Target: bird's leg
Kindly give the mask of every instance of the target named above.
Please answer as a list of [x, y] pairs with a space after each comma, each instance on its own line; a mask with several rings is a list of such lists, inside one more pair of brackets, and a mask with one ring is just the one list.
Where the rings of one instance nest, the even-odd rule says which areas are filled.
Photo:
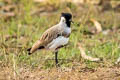
[[57, 57], [58, 55], [58, 51], [55, 51], [55, 59], [56, 65], [58, 65], [58, 61]]

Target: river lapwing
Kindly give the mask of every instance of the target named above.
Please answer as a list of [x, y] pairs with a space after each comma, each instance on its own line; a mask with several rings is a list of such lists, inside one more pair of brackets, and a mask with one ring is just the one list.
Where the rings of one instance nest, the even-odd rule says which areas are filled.
[[29, 55], [33, 53], [38, 50], [43, 49], [50, 50], [54, 52], [55, 54], [55, 61], [57, 65], [58, 63], [58, 58], [57, 60], [58, 50], [66, 45], [67, 45], [68, 41], [69, 41], [69, 37], [71, 33], [71, 29], [70, 25], [71, 27], [72, 18], [72, 14], [70, 13], [61, 13], [61, 15], [59, 23], [46, 30], [42, 35], [40, 39], [35, 42], [32, 47], [33, 48], [29, 48], [28, 51], [28, 53]]

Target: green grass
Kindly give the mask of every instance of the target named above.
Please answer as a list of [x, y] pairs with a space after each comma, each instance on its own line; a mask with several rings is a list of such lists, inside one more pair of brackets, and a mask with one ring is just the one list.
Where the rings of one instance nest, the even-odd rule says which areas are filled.
[[[67, 59], [65, 60], [61, 60], [59, 61], [61, 66], [69, 67], [74, 65], [72, 63], [74, 62], [86, 64], [86, 66], [92, 68], [99, 67], [99, 65], [105, 65], [107, 66], [109, 64], [113, 65], [117, 58], [120, 56], [119, 43], [120, 38], [119, 37], [119, 33], [114, 33], [109, 35], [104, 35], [101, 33], [94, 35], [87, 35], [83, 34], [84, 30], [87, 30], [88, 25], [87, 22], [90, 18], [94, 18], [99, 21], [100, 21], [104, 29], [111, 29], [114, 25], [118, 25], [114, 27], [119, 27], [120, 25], [117, 21], [118, 19], [116, 15], [120, 13], [117, 13], [110, 11], [102, 13], [96, 13], [91, 6], [90, 4], [89, 7], [85, 7], [84, 11], [83, 12], [78, 10], [79, 7], [72, 3], [65, 3], [64, 7], [61, 4], [59, 8], [58, 4], [52, 7], [57, 7], [58, 9], [55, 11], [50, 12], [46, 12], [47, 14], [48, 15], [44, 15], [42, 12], [38, 14], [43, 14], [42, 16], [36, 15], [32, 15], [31, 17], [31, 12], [38, 7], [39, 8], [46, 6], [50, 6], [48, 5], [36, 4], [32, 2], [34, 1], [21, 0], [20, 2], [19, 0], [19, 4], [23, 5], [21, 9], [22, 9], [21, 15], [16, 15], [16, 17], [10, 18], [7, 22], [4, 18], [0, 20], [0, 61], [2, 61], [2, 65], [3, 64], [7, 66], [11, 66], [17, 71], [17, 67], [27, 66], [32, 68], [40, 66], [43, 68], [50, 68], [55, 66], [55, 64], [54, 60], [47, 60], [50, 59], [54, 59], [54, 54], [51, 53], [53, 52], [42, 51], [36, 52], [30, 56], [28, 55], [27, 54], [27, 48], [31, 47], [34, 42], [38, 39], [39, 39], [43, 32], [50, 27], [55, 24], [59, 22], [59, 17], [61, 12], [66, 11], [67, 13], [67, 8], [70, 8], [71, 12], [77, 17], [73, 17], [73, 21], [74, 20], [76, 24], [72, 24], [72, 28], [73, 28], [77, 31], [73, 31], [70, 37], [70, 44], [65, 48], [60, 49], [58, 57], [60, 58], [58, 59]], [[80, 56], [80, 51], [77, 46], [78, 41], [79, 42], [83, 45], [86, 50], [87, 55], [89, 55], [94, 57], [103, 58], [103, 62], [101, 63], [97, 63], [82, 59], [81, 54]], [[16, 34], [16, 38], [11, 38], [6, 41], [6, 37], [7, 35], [11, 36]], [[49, 3], [51, 7], [51, 5], [53, 3]], [[108, 15], [112, 13], [112, 16]], [[81, 23], [78, 26], [77, 23]], [[101, 42], [100, 39], [104, 39]], [[107, 62], [108, 64], [105, 63]]]

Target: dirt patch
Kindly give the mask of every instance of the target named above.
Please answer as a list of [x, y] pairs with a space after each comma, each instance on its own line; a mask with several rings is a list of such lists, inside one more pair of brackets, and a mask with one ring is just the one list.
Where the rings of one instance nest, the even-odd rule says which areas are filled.
[[76, 67], [72, 68], [74, 67], [70, 68], [60, 68], [44, 69], [38, 69], [40, 68], [33, 69], [25, 68], [21, 68], [17, 70], [18, 72], [15, 76], [14, 73], [15, 71], [7, 67], [5, 68], [3, 69], [2, 67], [0, 70], [1, 70], [0, 73], [0, 80], [14, 80], [12, 79], [21, 80], [49, 80], [47, 79], [52, 80], [120, 80], [120, 68], [116, 67], [111, 67], [107, 68], [105, 67], [104, 69], [104, 67], [93, 69], [86, 68]]

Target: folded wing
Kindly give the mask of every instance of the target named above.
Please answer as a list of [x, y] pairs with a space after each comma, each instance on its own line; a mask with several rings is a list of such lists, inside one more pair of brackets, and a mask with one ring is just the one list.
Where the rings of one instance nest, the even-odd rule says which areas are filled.
[[52, 41], [54, 40], [52, 39], [56, 39], [61, 33], [62, 32], [55, 27], [51, 27], [51, 28], [44, 32], [40, 39], [34, 43], [31, 49], [30, 48], [30, 53], [31, 53], [35, 52], [38, 48], [46, 46]]

